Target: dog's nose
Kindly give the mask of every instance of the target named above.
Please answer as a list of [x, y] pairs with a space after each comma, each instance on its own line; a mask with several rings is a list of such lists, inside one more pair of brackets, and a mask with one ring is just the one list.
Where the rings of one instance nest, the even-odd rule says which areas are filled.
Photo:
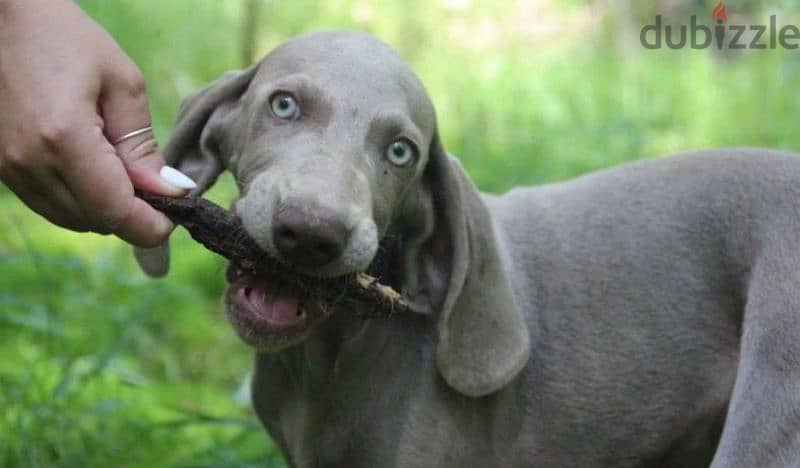
[[306, 267], [322, 266], [339, 257], [344, 249], [348, 231], [343, 221], [331, 210], [320, 207], [306, 208], [290, 205], [284, 205], [275, 215], [273, 223], [273, 236], [275, 247], [285, 260]]

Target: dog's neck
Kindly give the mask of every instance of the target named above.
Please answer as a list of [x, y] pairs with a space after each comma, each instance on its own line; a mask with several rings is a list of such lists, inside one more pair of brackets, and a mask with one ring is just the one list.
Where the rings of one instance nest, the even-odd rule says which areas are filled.
[[363, 319], [357, 307], [339, 306], [326, 320], [315, 326], [304, 342], [278, 353], [257, 355], [253, 380], [253, 402], [256, 412], [277, 444], [299, 465], [297, 457], [340, 462], [347, 459], [347, 452], [362, 444], [376, 445], [397, 438], [383, 431], [399, 431], [404, 424], [377, 420], [375, 414], [407, 414], [402, 411], [390, 411], [415, 394], [414, 386], [436, 374], [434, 368], [435, 321], [431, 317], [412, 313]]

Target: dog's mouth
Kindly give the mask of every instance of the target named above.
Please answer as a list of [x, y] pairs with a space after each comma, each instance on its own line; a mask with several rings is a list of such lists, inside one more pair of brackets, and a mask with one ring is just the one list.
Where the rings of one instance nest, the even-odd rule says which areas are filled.
[[[242, 269], [232, 262], [228, 267], [226, 273], [228, 288], [225, 301], [227, 314], [235, 330], [242, 340], [259, 351], [278, 351], [301, 342], [306, 338], [313, 325], [321, 321], [332, 313], [338, 302], [331, 303], [320, 297], [313, 297], [299, 290], [277, 276], [266, 276]], [[394, 287], [398, 287], [402, 272], [402, 265], [398, 243], [386, 243], [373, 260], [367, 273]], [[358, 304], [351, 304], [354, 310], [358, 310]]]
[[328, 308], [321, 301], [306, 297], [295, 289], [284, 283], [278, 278], [266, 277], [243, 270], [232, 263], [226, 274], [229, 284], [226, 296], [226, 307], [227, 313], [238, 335], [248, 344], [261, 351], [275, 351], [292, 345], [303, 340], [313, 323], [325, 317], [328, 313]]

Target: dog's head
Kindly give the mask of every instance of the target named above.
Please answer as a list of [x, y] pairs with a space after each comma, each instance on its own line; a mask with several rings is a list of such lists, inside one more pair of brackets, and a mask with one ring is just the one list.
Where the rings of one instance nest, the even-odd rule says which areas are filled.
[[[195, 194], [204, 192], [224, 169], [232, 172], [241, 192], [234, 206], [248, 233], [272, 256], [310, 275], [332, 277], [369, 270], [379, 250], [400, 253], [387, 265], [394, 282], [410, 299], [418, 312], [440, 314], [439, 368], [448, 366], [451, 384], [476, 370], [475, 356], [485, 348], [487, 359], [515, 362], [490, 364], [503, 375], [482, 383], [466, 385], [465, 393], [480, 394], [496, 388], [499, 380], [507, 380], [520, 369], [520, 356], [527, 356], [527, 333], [505, 283], [499, 286], [503, 298], [486, 291], [467, 304], [461, 299], [474, 251], [470, 230], [492, 233], [491, 225], [474, 225], [464, 213], [470, 209], [483, 210], [475, 195], [464, 195], [471, 188], [457, 163], [447, 155], [438, 139], [434, 109], [419, 78], [390, 47], [363, 33], [327, 32], [301, 36], [278, 47], [257, 64], [243, 71], [231, 72], [184, 101], [171, 139], [164, 152], [167, 161], [199, 182]], [[276, 286], [274, 281], [240, 272], [231, 265], [226, 306], [235, 329], [246, 342], [261, 350], [274, 351], [301, 341], [323, 312]], [[166, 273], [168, 258], [165, 250], [140, 252], [138, 256], [145, 271], [154, 275]], [[481, 265], [480, 274], [492, 274], [497, 265]], [[456, 318], [450, 313], [455, 307], [461, 311]]]

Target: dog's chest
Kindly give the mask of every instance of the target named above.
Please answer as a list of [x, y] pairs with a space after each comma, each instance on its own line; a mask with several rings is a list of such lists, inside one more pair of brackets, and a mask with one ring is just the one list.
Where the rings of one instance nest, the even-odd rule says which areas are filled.
[[436, 419], [426, 406], [418, 402], [430, 399], [432, 380], [437, 377], [433, 359], [424, 353], [433, 353], [433, 344], [419, 338], [421, 334], [386, 324], [375, 324], [350, 335], [340, 346], [327, 347], [320, 336], [313, 336], [303, 346], [275, 355], [262, 355], [257, 358], [253, 389], [254, 405], [261, 420], [294, 466], [394, 466], [401, 447], [414, 451], [417, 446], [424, 453], [434, 452], [441, 435], [430, 437], [416, 429], [424, 425], [436, 426]]
[[280, 438], [285, 439], [289, 456], [297, 467], [355, 467], [393, 466], [410, 468], [435, 466], [486, 467], [496, 466], [493, 452], [486, 448], [478, 432], [469, 436], [465, 435], [475, 426], [453, 416], [452, 408], [444, 401], [430, 398], [437, 393], [436, 374], [432, 373], [433, 378], [417, 380], [414, 388], [400, 387], [396, 390], [390, 386], [381, 388], [371, 385], [367, 377], [361, 390], [350, 389], [352, 397], [347, 400], [328, 400], [307, 395], [286, 400], [279, 411], [275, 426]]

